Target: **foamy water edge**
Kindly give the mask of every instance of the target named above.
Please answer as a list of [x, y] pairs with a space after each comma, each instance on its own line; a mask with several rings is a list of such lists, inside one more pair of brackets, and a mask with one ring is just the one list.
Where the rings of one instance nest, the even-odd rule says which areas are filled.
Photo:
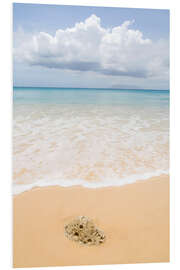
[[148, 180], [154, 177], [158, 177], [164, 175], [169, 175], [169, 171], [167, 170], [161, 171], [163, 170], [159, 170], [159, 171], [152, 173], [147, 173], [143, 175], [134, 175], [130, 177], [126, 177], [121, 179], [122, 180], [116, 179], [115, 179], [108, 181], [107, 180], [103, 182], [89, 182], [84, 180], [78, 179], [69, 180], [69, 182], [67, 179], [63, 180], [56, 180], [40, 180], [34, 183], [30, 184], [13, 184], [13, 195], [17, 195], [22, 193], [26, 191], [32, 190], [34, 188], [42, 187], [55, 186], [66, 187], [81, 186], [87, 188], [94, 189], [108, 187], [114, 187], [123, 186], [128, 184], [132, 184], [138, 181], [141, 181]]

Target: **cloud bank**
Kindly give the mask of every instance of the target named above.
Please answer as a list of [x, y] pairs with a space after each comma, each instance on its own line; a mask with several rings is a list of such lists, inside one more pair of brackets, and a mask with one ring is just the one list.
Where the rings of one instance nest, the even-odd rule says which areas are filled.
[[110, 28], [102, 28], [100, 18], [95, 15], [92, 15], [83, 22], [76, 23], [74, 27], [65, 29], [58, 29], [54, 36], [44, 32], [30, 35], [25, 33], [21, 30], [14, 33], [14, 57], [15, 61], [28, 64], [42, 67], [76, 71], [93, 72], [109, 76], [126, 76], [140, 78], [149, 78], [158, 77], [167, 80], [169, 75], [169, 46], [168, 41], [164, 40], [154, 41], [143, 37], [143, 33], [138, 30], [131, 29], [132, 21], [126, 21], [118, 27]]

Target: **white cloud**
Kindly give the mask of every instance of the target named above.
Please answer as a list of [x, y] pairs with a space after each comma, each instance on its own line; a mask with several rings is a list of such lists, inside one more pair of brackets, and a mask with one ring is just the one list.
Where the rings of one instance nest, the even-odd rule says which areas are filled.
[[154, 41], [144, 38], [142, 32], [131, 28], [132, 21], [126, 21], [120, 26], [110, 29], [101, 27], [100, 18], [95, 15], [92, 15], [83, 22], [76, 23], [74, 27], [63, 30], [59, 29], [56, 31], [55, 36], [42, 32], [32, 35], [26, 34], [21, 30], [14, 33], [14, 56], [16, 61], [49, 68], [54, 68], [67, 70], [84, 71], [91, 71], [105, 75], [118, 76], [127, 76], [139, 78], [148, 78], [157, 77], [168, 80], [169, 68], [169, 48], [168, 41], [164, 40]]

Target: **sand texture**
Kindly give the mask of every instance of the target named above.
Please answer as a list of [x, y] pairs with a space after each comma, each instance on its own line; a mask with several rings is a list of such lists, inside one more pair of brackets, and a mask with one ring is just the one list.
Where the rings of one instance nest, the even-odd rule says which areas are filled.
[[[79, 186], [66, 188], [56, 186], [37, 188], [14, 196], [13, 255], [13, 267], [32, 267], [78, 265], [135, 263], [154, 262], [169, 262], [169, 176], [161, 176], [150, 180], [142, 181], [119, 187], [92, 189], [84, 188]], [[81, 245], [75, 241], [72, 241], [65, 236], [65, 225], [75, 218], [80, 216], [86, 216], [93, 220], [94, 224], [103, 231], [106, 237], [106, 241], [100, 245]]]

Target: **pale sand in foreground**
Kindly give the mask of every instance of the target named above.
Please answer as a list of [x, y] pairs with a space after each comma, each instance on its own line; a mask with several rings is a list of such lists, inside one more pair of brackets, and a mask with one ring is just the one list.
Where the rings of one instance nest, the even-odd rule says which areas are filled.
[[[57, 187], [38, 188], [21, 194], [14, 197], [14, 267], [62, 266], [67, 265], [111, 264], [132, 263], [155, 262], [169, 262], [169, 177], [163, 176], [151, 180], [143, 181], [119, 187], [95, 189], [90, 189], [79, 187], [71, 187], [67, 188]], [[94, 219], [97, 226], [105, 232], [107, 238], [105, 243], [100, 246], [81, 246], [77, 243], [71, 241], [64, 236], [64, 224], [79, 215], [84, 215]]]

